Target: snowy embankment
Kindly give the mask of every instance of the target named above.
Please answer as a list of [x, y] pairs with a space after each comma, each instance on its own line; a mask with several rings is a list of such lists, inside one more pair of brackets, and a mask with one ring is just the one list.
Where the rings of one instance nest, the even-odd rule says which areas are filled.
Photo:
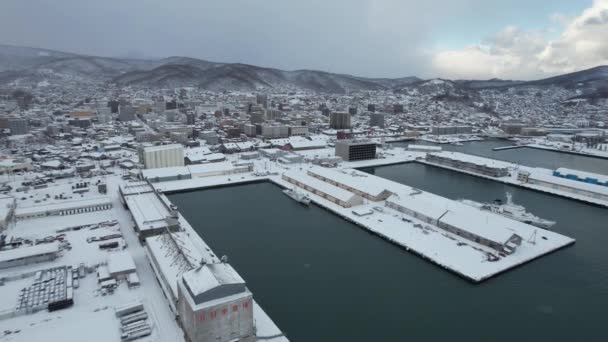
[[[531, 175], [552, 175], [552, 170], [541, 168], [528, 167], [515, 164], [510, 164], [510, 169], [513, 170], [511, 176], [501, 177], [493, 177], [484, 175], [470, 171], [430, 162], [422, 159], [417, 159], [416, 162], [427, 165], [446, 169], [466, 174], [507, 184], [550, 194], [586, 203], [604, 207], [608, 207], [608, 201], [603, 200], [569, 192], [540, 185], [525, 183], [517, 180], [517, 172], [518, 170], [530, 172]], [[476, 157], [479, 158], [487, 159], [488, 163], [496, 161], [494, 160], [481, 157]], [[507, 162], [501, 162], [502, 163], [509, 163]]]

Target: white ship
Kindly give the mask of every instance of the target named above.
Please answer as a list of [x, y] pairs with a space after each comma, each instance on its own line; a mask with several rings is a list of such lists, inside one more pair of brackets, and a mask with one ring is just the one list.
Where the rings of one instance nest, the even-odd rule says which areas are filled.
[[495, 200], [494, 203], [480, 203], [475, 201], [464, 199], [460, 199], [459, 202], [475, 207], [481, 210], [486, 210], [521, 222], [539, 227], [541, 228], [548, 229], [557, 222], [540, 218], [526, 211], [525, 207], [512, 202], [512, 195], [507, 192], [506, 194], [507, 202], [503, 204], [501, 200]]
[[299, 192], [294, 189], [286, 189], [282, 192], [291, 198], [302, 204], [306, 205], [310, 205], [311, 200], [306, 194]]

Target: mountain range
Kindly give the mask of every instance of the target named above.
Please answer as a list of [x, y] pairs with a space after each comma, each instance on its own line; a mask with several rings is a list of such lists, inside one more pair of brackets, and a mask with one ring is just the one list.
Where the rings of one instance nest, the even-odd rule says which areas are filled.
[[391, 90], [399, 92], [412, 87], [444, 86], [466, 90], [530, 86], [541, 87], [561, 87], [571, 89], [580, 89], [582, 96], [601, 94], [608, 94], [608, 66], [599, 66], [594, 68], [534, 81], [502, 80], [498, 79], [484, 80], [434, 80], [442, 82], [430, 82], [414, 76], [398, 78], [369, 78], [312, 70], [300, 70], [288, 71], [238, 63], [221, 63], [186, 57], [172, 57], [160, 59], [134, 59], [91, 56], [45, 49], [4, 45], [0, 45], [0, 86], [39, 82], [43, 81], [60, 83], [66, 80], [89, 83], [112, 83], [123, 86], [146, 87], [175, 87], [192, 86], [215, 91], [230, 90], [238, 90], [249, 91], [274, 88], [297, 90], [307, 90], [328, 93], [343, 93], [362, 90]]

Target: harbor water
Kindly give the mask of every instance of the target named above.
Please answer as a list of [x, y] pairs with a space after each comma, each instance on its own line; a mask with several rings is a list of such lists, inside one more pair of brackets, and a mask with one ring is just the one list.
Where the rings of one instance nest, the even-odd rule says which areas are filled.
[[[467, 198], [482, 202], [503, 198], [506, 191], [512, 192], [514, 201], [538, 216], [558, 222], [552, 229], [577, 239], [575, 245], [536, 260], [478, 285], [473, 284], [360, 228], [314, 205], [306, 207], [284, 195], [279, 187], [269, 183], [262, 183], [173, 194], [168, 197], [218, 255], [227, 255], [230, 262], [247, 282], [256, 299], [292, 341], [503, 341], [525, 340], [548, 341], [608, 341], [608, 332], [605, 328], [608, 293], [608, 210], [439, 168], [411, 163], [368, 169], [364, 171], [454, 199]], [[529, 153], [531, 149], [520, 149], [518, 153]]]
[[[493, 140], [468, 142], [460, 146], [448, 144], [436, 144], [425, 142], [415, 142], [419, 144], [438, 146], [444, 150], [460, 152], [515, 163], [520, 165], [553, 169], [564, 167], [603, 174], [608, 174], [608, 159], [604, 159], [554, 151], [551, 151], [525, 147], [513, 149], [494, 151], [493, 148], [497, 147], [514, 146], [514, 142], [506, 140], [492, 139]], [[395, 146], [406, 147], [408, 143], [400, 143], [390, 144]]]

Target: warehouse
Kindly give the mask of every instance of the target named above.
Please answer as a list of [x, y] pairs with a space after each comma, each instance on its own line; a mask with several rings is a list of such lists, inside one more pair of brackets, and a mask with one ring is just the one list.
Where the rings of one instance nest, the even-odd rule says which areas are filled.
[[54, 242], [50, 243], [46, 243], [27, 247], [23, 247], [2, 251], [0, 251], [0, 269], [2, 269], [20, 266], [36, 263], [55, 260], [58, 257], [61, 249], [59, 242]]
[[191, 175], [188, 167], [184, 166], [182, 167], [170, 167], [150, 169], [142, 170], [142, 177], [148, 180], [153, 183], [172, 181], [190, 179]]
[[608, 186], [608, 176], [605, 175], [582, 171], [565, 168], [557, 168], [553, 173], [554, 176], [570, 179], [582, 182], [604, 186]]
[[487, 176], [496, 177], [504, 177], [509, 175], [509, 169], [510, 164], [503, 162], [461, 153], [457, 152], [441, 152], [437, 153], [428, 153], [426, 159], [428, 162], [475, 173]]
[[320, 167], [316, 167], [306, 172], [311, 176], [360, 196], [371, 201], [379, 201], [386, 200], [392, 193], [380, 184], [370, 183], [370, 177], [365, 173], [353, 169], [343, 170], [336, 170]]
[[132, 216], [135, 223], [135, 229], [138, 234], [141, 242], [148, 237], [158, 235], [164, 233], [168, 229], [175, 231], [179, 230], [179, 224], [177, 220], [177, 211], [171, 209], [161, 200], [157, 194], [152, 192], [136, 195], [126, 196], [125, 202]]
[[111, 209], [113, 206], [111, 200], [107, 197], [102, 197], [98, 198], [82, 199], [81, 200], [61, 202], [57, 203], [20, 208], [15, 209], [15, 217], [19, 220], [50, 216], [55, 215], [70, 215]]
[[233, 164], [229, 162], [219, 162], [215, 163], [196, 165], [191, 165], [187, 167], [193, 179], [214, 176], [228, 175], [249, 172], [253, 169], [251, 165], [238, 166]]
[[608, 201], [608, 187], [586, 183], [575, 180], [538, 173], [531, 173], [527, 179], [527, 184], [538, 185], [556, 190], [559, 190], [577, 195], [585, 196], [605, 201]]
[[178, 283], [178, 311], [180, 321], [188, 341], [236, 341], [251, 342], [256, 341], [253, 317], [253, 303], [252, 294], [247, 288], [245, 282], [229, 264], [223, 263], [215, 263], [213, 264], [205, 264], [195, 269], [184, 272], [182, 278]]
[[112, 278], [119, 279], [126, 279], [130, 274], [134, 274], [136, 271], [136, 267], [134, 261], [129, 252], [125, 251], [118, 252], [110, 253], [108, 260], [107, 267], [109, 274]]
[[397, 197], [393, 196], [386, 201], [386, 206], [427, 223], [433, 225], [474, 242], [484, 245], [506, 254], [512, 254], [521, 243], [523, 238], [513, 232], [510, 226], [518, 223], [500, 216], [491, 214], [484, 217], [480, 215], [479, 210], [459, 203], [452, 202], [444, 207], [442, 204], [423, 198], [419, 195]]
[[363, 204], [363, 198], [350, 192], [303, 173], [290, 171], [283, 174], [282, 179], [288, 182], [313, 193], [314, 194], [341, 206], [347, 208], [358, 205]]

